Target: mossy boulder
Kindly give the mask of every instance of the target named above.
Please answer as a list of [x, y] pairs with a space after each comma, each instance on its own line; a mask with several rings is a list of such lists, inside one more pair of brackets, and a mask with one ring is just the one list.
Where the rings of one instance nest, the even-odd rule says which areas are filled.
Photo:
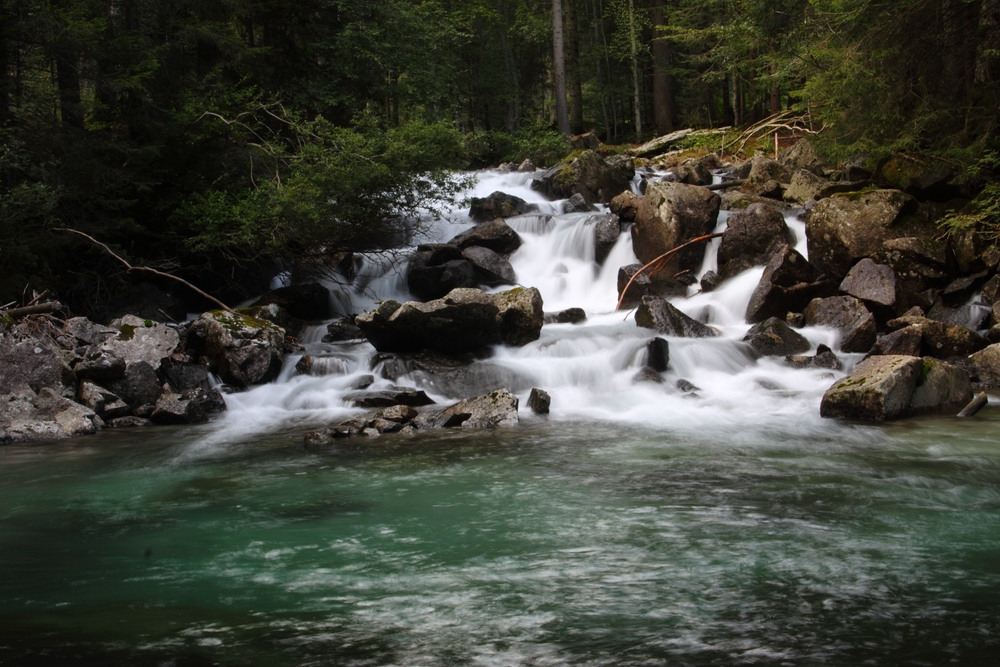
[[189, 326], [187, 342], [188, 351], [198, 357], [204, 357], [212, 368], [226, 384], [242, 388], [271, 381], [277, 377], [282, 365], [285, 330], [268, 321], [243, 314], [216, 310], [204, 314]]
[[923, 360], [919, 357], [888, 355], [870, 357], [857, 364], [851, 374], [833, 384], [823, 396], [820, 411], [822, 417], [875, 421], [891, 420], [905, 416], [909, 410], [910, 401], [924, 368]]
[[[677, 183], [650, 183], [640, 203], [631, 230], [634, 250], [641, 263], [646, 264], [676, 247], [696, 237], [711, 233], [717, 224], [721, 200], [719, 196], [705, 188]], [[697, 271], [704, 256], [704, 246], [697, 245], [676, 254], [664, 270], [667, 275], [673, 275], [684, 270]]]
[[593, 150], [586, 150], [571, 155], [566, 160], [555, 167], [546, 171], [537, 179], [532, 182], [532, 189], [540, 192], [550, 199], [567, 199], [576, 194], [581, 194], [587, 204], [608, 203], [615, 197], [629, 189], [634, 173], [634, 165], [630, 159], [606, 160]]

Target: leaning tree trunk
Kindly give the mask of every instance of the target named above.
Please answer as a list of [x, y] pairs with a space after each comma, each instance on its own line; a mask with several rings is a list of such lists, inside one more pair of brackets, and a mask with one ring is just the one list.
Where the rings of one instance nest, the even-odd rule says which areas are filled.
[[563, 30], [563, 21], [561, 0], [553, 0], [552, 7], [554, 61], [553, 84], [554, 82], [557, 123], [560, 133], [566, 136], [570, 135], [566, 95], [566, 75]]

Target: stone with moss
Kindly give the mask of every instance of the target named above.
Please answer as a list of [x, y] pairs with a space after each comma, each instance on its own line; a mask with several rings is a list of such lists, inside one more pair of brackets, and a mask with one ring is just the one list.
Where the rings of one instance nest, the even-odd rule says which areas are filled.
[[895, 355], [869, 357], [856, 365], [850, 375], [834, 383], [823, 396], [820, 411], [821, 417], [873, 421], [884, 421], [900, 418], [908, 413], [911, 399], [923, 372], [923, 360], [918, 357]]
[[268, 321], [245, 314], [216, 310], [204, 314], [189, 326], [187, 342], [188, 351], [197, 357], [205, 357], [210, 366], [225, 383], [241, 388], [268, 382], [276, 378], [281, 369], [285, 336], [284, 329]]

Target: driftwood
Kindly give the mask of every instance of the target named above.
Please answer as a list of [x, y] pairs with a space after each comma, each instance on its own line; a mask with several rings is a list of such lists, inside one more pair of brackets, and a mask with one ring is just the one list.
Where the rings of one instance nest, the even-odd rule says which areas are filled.
[[683, 249], [708, 240], [721, 237], [724, 234], [718, 233], [700, 236], [693, 239], [672, 249], [656, 258], [641, 268], [630, 278], [622, 292], [617, 303], [615, 310], [620, 310], [630, 287], [638, 276], [647, 271], [652, 275], [663, 269], [668, 261], [676, 254]]
[[716, 184], [712, 184], [705, 187], [710, 190], [721, 190], [726, 189], [732, 187], [737, 187], [743, 185], [746, 181], [746, 179], [736, 179]]
[[957, 416], [963, 418], [972, 417], [988, 403], [988, 395], [984, 392], [982, 392], [974, 398]]
[[56, 231], [63, 231], [79, 235], [99, 246], [114, 258], [120, 262], [126, 267], [128, 271], [145, 272], [175, 281], [187, 287], [199, 295], [217, 305], [222, 309], [228, 312], [233, 312], [233, 310], [218, 299], [208, 294], [182, 278], [169, 273], [157, 270], [149, 267], [133, 265], [126, 260], [115, 253], [106, 245], [98, 241], [89, 235], [78, 230], [67, 228], [57, 228]]
[[16, 319], [30, 315], [44, 314], [54, 312], [62, 308], [62, 304], [57, 301], [53, 301], [44, 303], [9, 309], [3, 312], [4, 315]]

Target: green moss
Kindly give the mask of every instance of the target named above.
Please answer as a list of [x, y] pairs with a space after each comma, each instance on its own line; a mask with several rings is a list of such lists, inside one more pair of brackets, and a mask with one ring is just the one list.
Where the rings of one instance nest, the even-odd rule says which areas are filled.
[[126, 324], [122, 324], [119, 328], [119, 332], [118, 339], [122, 341], [126, 341], [134, 339], [136, 327], [132, 325]]
[[863, 189], [856, 191], [844, 193], [837, 193], [831, 196], [834, 198], [842, 198], [851, 201], [859, 201], [865, 196], [877, 191], [878, 188], [870, 186]]
[[226, 311], [218, 310], [210, 311], [216, 321], [225, 328], [228, 332], [236, 332], [244, 328], [270, 328], [274, 326], [271, 322], [242, 313], [230, 313]]
[[153, 320], [147, 319], [144, 321], [144, 325], [146, 328], [150, 328], [154, 326]]
[[13, 327], [16, 322], [14, 319], [5, 313], [0, 316], [0, 327], [7, 328]]

